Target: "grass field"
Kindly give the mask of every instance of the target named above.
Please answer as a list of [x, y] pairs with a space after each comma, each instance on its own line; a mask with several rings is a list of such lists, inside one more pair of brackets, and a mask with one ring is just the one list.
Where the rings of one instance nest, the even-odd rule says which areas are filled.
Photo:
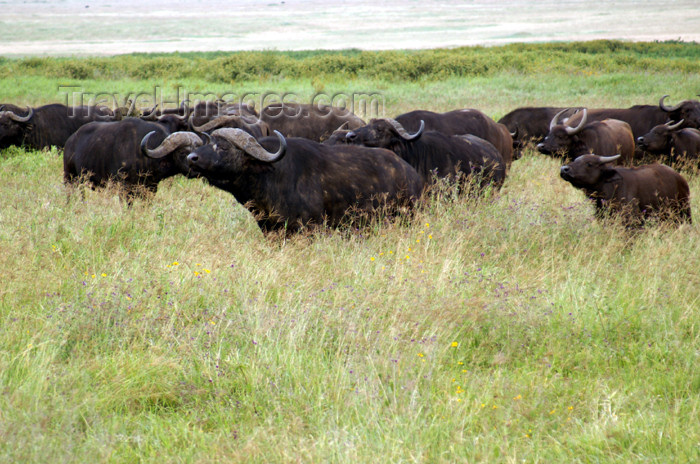
[[[264, 238], [249, 213], [230, 196], [199, 181], [176, 178], [163, 182], [154, 198], [126, 207], [113, 189], [66, 199], [60, 151], [35, 152], [13, 147], [0, 152], [0, 298], [0, 462], [660, 462], [700, 461], [700, 322], [700, 235], [697, 224], [671, 228], [653, 226], [632, 235], [617, 224], [599, 224], [583, 195], [558, 177], [559, 161], [529, 151], [514, 164], [501, 192], [480, 200], [431, 198], [408, 224], [379, 224], [362, 231], [324, 231], [283, 240]], [[391, 54], [419, 64], [439, 56], [487, 64], [478, 72], [441, 72], [440, 59], [414, 79], [401, 71], [372, 77], [383, 56], [364, 51], [357, 60], [367, 70], [350, 73], [343, 63], [316, 76], [310, 60], [337, 62], [338, 53], [283, 54], [135, 55], [113, 58], [0, 60], [0, 101], [32, 105], [61, 100], [57, 86], [74, 85], [88, 92], [133, 92], [184, 87], [192, 91], [233, 92], [291, 91], [306, 99], [314, 93], [377, 90], [384, 95], [387, 116], [417, 108], [440, 110], [474, 106], [497, 118], [519, 105], [624, 106], [655, 102], [667, 92], [672, 103], [699, 93], [698, 45], [596, 43], [564, 45], [556, 53], [547, 45]], [[689, 170], [693, 212], [697, 223], [700, 177]], [[522, 51], [542, 61], [516, 69], [512, 63]], [[236, 79], [229, 74], [241, 60], [250, 60], [252, 71]], [[290, 75], [274, 71], [281, 61], [308, 71]], [[273, 70], [256, 77], [258, 61]], [[139, 76], [133, 72], [150, 66], [151, 74]], [[66, 75], [71, 66], [88, 74]]]

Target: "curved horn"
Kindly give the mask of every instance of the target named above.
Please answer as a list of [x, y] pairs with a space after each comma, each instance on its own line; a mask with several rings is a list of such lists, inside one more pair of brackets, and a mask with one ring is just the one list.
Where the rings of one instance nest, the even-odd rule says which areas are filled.
[[600, 156], [599, 159], [600, 163], [608, 163], [616, 160], [622, 156], [619, 153], [618, 155], [603, 157], [605, 156]]
[[517, 124], [514, 132], [510, 132], [509, 130], [510, 137], [515, 140], [518, 134], [518, 129]]
[[155, 121], [158, 119], [157, 110], [159, 104], [156, 104], [147, 114], [143, 114], [140, 118], [140, 119], [148, 121]]
[[676, 105], [672, 107], [669, 107], [664, 104], [664, 100], [670, 95], [665, 95], [660, 99], [659, 104], [660, 109], [661, 109], [666, 112], [671, 112], [675, 111], [681, 107], [683, 103], [684, 102], [681, 102]]
[[398, 133], [400, 136], [406, 140], [413, 140], [419, 137], [423, 132], [425, 128], [424, 120], [421, 120], [419, 128], [417, 132], [413, 134], [409, 134], [405, 129], [399, 122], [394, 119], [386, 119]]
[[181, 116], [177, 113], [176, 116], [179, 120], [183, 121], [187, 119], [188, 118], [191, 111], [190, 107], [189, 106], [189, 100], [185, 99], [181, 104], [181, 107], [180, 107], [183, 111], [183, 115]]
[[349, 121], [346, 121], [333, 132], [346, 130], [347, 127], [349, 127]]
[[280, 144], [280, 149], [275, 153], [271, 153], [261, 146], [254, 137], [241, 129], [227, 128], [221, 128], [212, 133], [213, 136], [218, 136], [223, 138], [231, 143], [249, 155], [261, 161], [272, 163], [281, 160], [286, 153], [287, 145], [285, 138], [278, 130], [273, 131], [278, 137]]
[[198, 134], [202, 140], [205, 146], [213, 143], [213, 140], [210, 134], [206, 132], [203, 132]]
[[[2, 111], [1, 115], [6, 115], [11, 119], [14, 121], [19, 122], [28, 122], [31, 118], [32, 117], [34, 112], [33, 108], [29, 107], [27, 107], [29, 113], [25, 116], [20, 116], [9, 110], [7, 111]], [[4, 109], [4, 104], [3, 107]]]
[[200, 126], [195, 126], [193, 122], [193, 116], [190, 117], [189, 122], [192, 129], [197, 132], [208, 132], [220, 128], [231, 121], [235, 122], [241, 126], [246, 126], [246, 127], [250, 125], [244, 119], [239, 116], [235, 115], [228, 115], [219, 117]]
[[187, 120], [188, 116], [187, 111], [185, 111], [185, 112], [182, 116], [176, 113], [170, 114], [164, 114], [159, 116], [155, 118], [155, 120], [160, 121], [164, 118], [168, 116], [171, 116], [181, 121]]
[[562, 110], [556, 114], [550, 122], [549, 130], [551, 131], [555, 125], [556, 126], [558, 123], [558, 121], [559, 117], [567, 111], [569, 110], [569, 108], [565, 108], [567, 109]]
[[574, 128], [570, 127], [566, 127], [565, 129], [567, 134], [569, 135], [573, 135], [581, 131], [585, 125], [587, 121], [587, 110], [585, 107], [583, 110], [583, 114], [580, 122], [578, 126]]
[[179, 148], [188, 145], [191, 147], [197, 147], [202, 145], [203, 143], [199, 136], [191, 132], [181, 131], [170, 134], [166, 139], [164, 139], [158, 147], [152, 150], [147, 148], [147, 142], [151, 135], [155, 133], [155, 131], [151, 131], [141, 140], [141, 152], [146, 156], [150, 158], [157, 159], [163, 158]]
[[672, 131], [677, 129], [678, 128], [683, 124], [684, 120], [685, 119], [681, 119], [680, 121], [675, 124], [672, 124], [672, 121], [670, 121], [664, 125], [667, 127], [667, 129]]

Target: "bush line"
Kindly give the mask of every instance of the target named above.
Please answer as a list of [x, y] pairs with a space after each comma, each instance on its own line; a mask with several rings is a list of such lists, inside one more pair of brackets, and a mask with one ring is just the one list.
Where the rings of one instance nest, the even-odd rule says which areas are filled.
[[630, 42], [599, 40], [584, 42], [528, 44], [522, 43], [491, 47], [478, 46], [449, 49], [375, 51], [348, 50], [332, 51], [323, 50], [292, 52], [266, 51], [147, 54], [138, 53], [105, 57], [34, 57], [18, 59], [0, 58], [0, 78], [31, 75], [57, 78], [113, 80], [130, 79], [180, 79], [193, 78], [225, 83], [243, 80], [333, 77], [346, 79], [363, 78], [383, 79], [390, 82], [403, 81], [438, 80], [454, 77], [468, 77], [489, 76], [506, 72], [525, 74], [566, 73], [583, 69], [600, 73], [630, 71], [700, 73], [700, 44], [674, 41], [660, 42]]

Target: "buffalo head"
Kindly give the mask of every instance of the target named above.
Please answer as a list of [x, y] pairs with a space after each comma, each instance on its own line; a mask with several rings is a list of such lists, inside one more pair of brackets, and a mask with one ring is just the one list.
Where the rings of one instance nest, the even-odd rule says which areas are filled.
[[[172, 159], [181, 172], [186, 173], [189, 169], [187, 161], [187, 155], [205, 143], [202, 140], [198, 135], [191, 132], [182, 131], [173, 133], [169, 135], [156, 147], [152, 149], [147, 148], [149, 139], [156, 131], [152, 131], [144, 136], [140, 144], [141, 152], [144, 156], [154, 159]], [[208, 143], [209, 139], [207, 136], [206, 140]]]
[[279, 149], [273, 153], [262, 147], [254, 137], [242, 129], [232, 128], [222, 128], [216, 130], [211, 134], [214, 142], [198, 148], [187, 156], [187, 162], [190, 168], [196, 172], [204, 173], [208, 176], [225, 177], [242, 172], [253, 163], [273, 163], [281, 161], [286, 153], [287, 145], [285, 138], [280, 132], [274, 131], [279, 141]]
[[591, 154], [581, 156], [577, 158], [572, 162], [560, 168], [560, 176], [577, 188], [589, 188], [594, 186], [607, 177], [615, 173], [615, 169], [610, 167], [610, 163], [616, 161], [621, 155], [610, 156], [606, 157]]
[[550, 122], [549, 132], [543, 141], [537, 145], [537, 150], [546, 155], [560, 154], [571, 151], [571, 148], [578, 142], [578, 138], [577, 134], [583, 130], [587, 122], [587, 109], [584, 108], [580, 123], [575, 127], [568, 126], [565, 121], [560, 123], [558, 120], [560, 116], [570, 109], [565, 109], [556, 114]]
[[695, 128], [700, 129], [700, 101], [694, 100], [686, 100], [679, 103], [674, 106], [668, 106], [664, 104], [664, 100], [670, 95], [664, 95], [659, 102], [660, 109], [668, 113], [669, 119], [673, 121], [685, 121], [679, 128]]
[[23, 141], [25, 133], [29, 128], [34, 112], [33, 108], [27, 108], [27, 115], [21, 115], [12, 110], [5, 110], [5, 104], [0, 107], [0, 148], [4, 148], [13, 145], [21, 145]]
[[410, 141], [417, 140], [422, 134], [425, 128], [425, 122], [421, 120], [419, 130], [413, 134], [409, 134], [403, 126], [397, 121], [393, 119], [374, 119], [367, 125], [346, 133], [345, 137], [348, 142], [369, 147], [373, 147], [388, 148], [403, 141]]
[[637, 142], [640, 148], [652, 152], [663, 152], [669, 149], [673, 132], [680, 129], [684, 122], [683, 120], [682, 120], [674, 124], [672, 121], [653, 127], [651, 131], [643, 136], [637, 138]]

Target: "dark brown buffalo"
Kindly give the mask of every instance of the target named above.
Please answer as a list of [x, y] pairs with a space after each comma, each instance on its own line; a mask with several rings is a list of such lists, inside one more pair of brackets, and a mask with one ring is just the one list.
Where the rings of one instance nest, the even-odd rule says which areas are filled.
[[473, 109], [462, 109], [441, 113], [423, 110], [418, 110], [400, 115], [395, 118], [409, 133], [417, 131], [423, 120], [426, 131], [437, 131], [449, 136], [471, 134], [486, 140], [495, 146], [509, 169], [513, 159], [513, 139], [507, 127], [502, 124], [497, 123], [480, 111]]
[[203, 141], [195, 134], [190, 132], [181, 132], [169, 133], [166, 127], [159, 123], [144, 121], [137, 118], [129, 118], [118, 122], [94, 122], [84, 125], [70, 137], [64, 150], [64, 181], [69, 184], [85, 178], [92, 186], [104, 186], [110, 179], [122, 185], [129, 199], [144, 188], [148, 191], [155, 192], [160, 181], [177, 174], [187, 174], [189, 170], [185, 157]]
[[700, 129], [700, 101], [694, 100], [685, 100], [673, 106], [668, 106], [664, 104], [664, 100], [669, 96], [665, 94], [659, 101], [659, 109], [665, 113], [666, 117], [672, 121], [684, 121], [680, 128], [691, 128]]
[[347, 123], [347, 129], [351, 130], [365, 125], [362, 119], [346, 109], [319, 104], [275, 103], [266, 107], [261, 111], [260, 120], [266, 123], [272, 131], [276, 130], [288, 137], [300, 137], [319, 142], [323, 141], [342, 125]]
[[557, 124], [558, 116], [554, 117], [550, 124], [550, 130], [544, 140], [536, 146], [540, 152], [547, 155], [562, 155], [568, 158], [573, 159], [586, 154], [595, 153], [601, 156], [612, 156], [619, 153], [621, 162], [630, 165], [633, 158], [635, 149], [633, 136], [629, 124], [620, 120], [610, 119], [599, 121], [588, 122], [587, 115], [587, 109], [583, 109], [580, 121], [573, 128], [570, 124], [573, 117], [568, 120], [566, 124]]
[[336, 227], [347, 225], [366, 215], [372, 215], [383, 209], [410, 206], [421, 194], [423, 183], [413, 168], [390, 151], [345, 145], [328, 146], [303, 138], [286, 138], [280, 133], [275, 131], [276, 137], [265, 137], [257, 141], [242, 129], [224, 128], [212, 132], [213, 142], [196, 150], [187, 157], [191, 169], [207, 178], [211, 184], [230, 193], [253, 213], [262, 231], [286, 230], [289, 234], [308, 226], [326, 225]]
[[700, 130], [692, 128], [681, 128], [684, 122], [682, 120], [676, 123], [670, 122], [656, 126], [647, 134], [638, 138], [637, 142], [642, 149], [649, 152], [669, 157], [672, 161], [676, 161], [680, 159], [691, 160], [697, 160], [700, 155]]
[[50, 104], [36, 108], [28, 108], [19, 113], [14, 109], [0, 109], [0, 149], [15, 145], [19, 146], [23, 145], [35, 149], [41, 149], [52, 146], [63, 147], [70, 136], [83, 125], [90, 122], [99, 120], [108, 121], [114, 120], [114, 115], [107, 107], [87, 106], [70, 107], [60, 104]]
[[661, 220], [677, 220], [691, 222], [691, 212], [688, 183], [682, 176], [668, 166], [657, 164], [652, 164], [629, 168], [611, 166], [620, 156], [603, 157], [591, 154], [579, 157], [569, 164], [561, 167], [560, 176], [577, 188], [583, 190], [588, 197], [596, 202], [597, 216], [602, 217], [610, 213], [621, 214], [628, 225], [639, 225], [650, 217], [656, 217]]
[[516, 159], [520, 157], [525, 146], [529, 143], [540, 143], [549, 132], [550, 123], [554, 116], [559, 114], [561, 120], [568, 118], [581, 108], [545, 107], [522, 107], [514, 110], [502, 117], [497, 123], [505, 125], [511, 134], [513, 139], [514, 156]]
[[458, 182], [463, 186], [477, 176], [481, 187], [491, 184], [498, 188], [502, 185], [506, 175], [505, 163], [500, 153], [490, 142], [473, 135], [449, 136], [437, 131], [424, 131], [424, 124], [420, 125], [417, 132], [410, 135], [398, 121], [391, 119], [373, 119], [369, 124], [346, 134], [346, 140], [354, 144], [389, 149], [406, 161], [421, 175], [426, 186], [432, 184], [438, 179], [444, 178], [451, 182]]

